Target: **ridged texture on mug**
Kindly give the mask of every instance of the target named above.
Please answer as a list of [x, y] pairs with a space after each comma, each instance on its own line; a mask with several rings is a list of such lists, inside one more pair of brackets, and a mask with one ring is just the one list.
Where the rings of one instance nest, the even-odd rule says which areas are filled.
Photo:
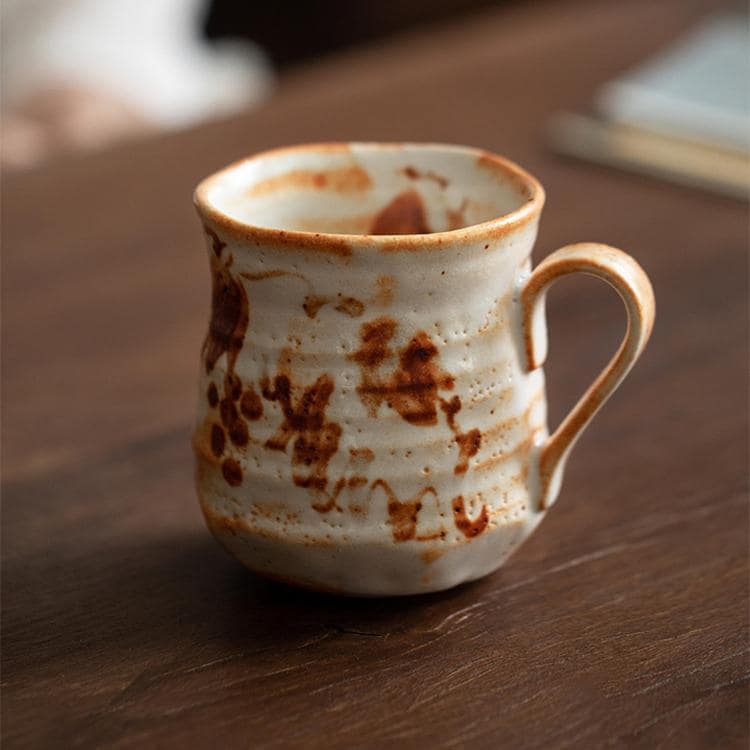
[[209, 527], [226, 547], [253, 570], [321, 589], [373, 595], [436, 590], [481, 576], [499, 566], [540, 518], [533, 507], [535, 447], [547, 436], [543, 372], [523, 372], [518, 305], [515, 296], [518, 278], [528, 272], [538, 215], [494, 235], [488, 232], [477, 242], [451, 241], [451, 234], [428, 250], [394, 244], [386, 248], [353, 241], [324, 250], [268, 243], [238, 234], [231, 226], [204, 214], [213, 281], [212, 324], [203, 350], [197, 425], [194, 439], [199, 497]]

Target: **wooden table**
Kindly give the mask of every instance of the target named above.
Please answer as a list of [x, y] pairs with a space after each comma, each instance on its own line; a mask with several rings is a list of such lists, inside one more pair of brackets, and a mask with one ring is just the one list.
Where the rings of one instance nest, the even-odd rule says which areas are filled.
[[[2, 735], [6, 748], [129, 747], [509, 747], [745, 747], [748, 736], [748, 664], [746, 207], [738, 203], [558, 158], [546, 151], [541, 133], [550, 112], [584, 105], [598, 84], [655, 49], [716, 5], [710, 2], [667, 0], [659, 3], [555, 2], [504, 6], [482, 16], [345, 55], [288, 76], [268, 104], [242, 117], [4, 179]], [[350, 600], [314, 595], [258, 580], [225, 555], [205, 532], [194, 495], [189, 442], [200, 344], [207, 320], [209, 279], [201, 234], [189, 200], [198, 178], [247, 152], [287, 142], [350, 139], [459, 141], [507, 153], [541, 178], [549, 192], [536, 258], [571, 240], [602, 240], [632, 251], [652, 276], [658, 299], [657, 327], [645, 357], [583, 438], [570, 463], [562, 496], [538, 532], [497, 575], [444, 594], [401, 600]], [[619, 341], [624, 316], [618, 301], [595, 281], [572, 281], [559, 284], [550, 296], [551, 358], [547, 369], [554, 424]]]

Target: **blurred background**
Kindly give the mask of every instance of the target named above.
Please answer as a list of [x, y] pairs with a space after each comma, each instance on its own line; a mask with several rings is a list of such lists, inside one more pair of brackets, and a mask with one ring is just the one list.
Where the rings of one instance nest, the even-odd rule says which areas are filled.
[[447, 18], [490, 4], [487, 0], [410, 0], [406, 2], [354, 3], [343, 0], [326, 0], [314, 3], [244, 3], [231, 0], [134, 0], [126, 4], [115, 0], [6, 0], [2, 5], [2, 92], [3, 164], [16, 167], [32, 166], [63, 152], [100, 148], [120, 139], [189, 126], [202, 121], [243, 110], [272, 95], [278, 76], [291, 67], [302, 65], [336, 51], [424, 23]]
[[[332, 0], [301, 4], [283, 0], [267, 3], [245, 3], [232, 0], [74, 0], [4, 0], [1, 7], [2, 79], [2, 163], [5, 168], [25, 169], [69, 153], [99, 149], [123, 140], [183, 128], [251, 109], [272, 98], [285, 77], [335, 53], [415, 31], [459, 27], [465, 19], [495, 8], [534, 5], [527, 0], [407, 0], [360, 3]], [[549, 145], [560, 152], [654, 174], [741, 197], [748, 193], [747, 151], [750, 144], [750, 69], [746, 3], [724, 4], [661, 54], [602, 89], [583, 111], [562, 113], [551, 119], [545, 135]], [[558, 0], [558, 5], [575, 4], [574, 0]], [[692, 13], [692, 3], [685, 3], [685, 13]]]

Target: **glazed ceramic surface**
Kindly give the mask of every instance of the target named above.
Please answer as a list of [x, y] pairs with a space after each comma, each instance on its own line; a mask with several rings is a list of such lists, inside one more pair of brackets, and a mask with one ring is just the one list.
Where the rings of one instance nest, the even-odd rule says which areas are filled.
[[[253, 571], [317, 589], [364, 595], [404, 594], [442, 589], [485, 575], [500, 566], [537, 525], [558, 493], [564, 460], [581, 429], [624, 376], [647, 340], [653, 318], [653, 299], [646, 275], [628, 255], [602, 245], [573, 245], [554, 254], [532, 274], [530, 257], [544, 198], [542, 187], [520, 168], [499, 157], [469, 148], [410, 144], [328, 144], [273, 150], [243, 161], [203, 181], [195, 195], [206, 236], [212, 279], [211, 319], [202, 354], [198, 416], [194, 439], [198, 495], [209, 529], [227, 549]], [[629, 330], [614, 360], [550, 440], [547, 433], [544, 382], [544, 291], [555, 278], [575, 270], [594, 274], [618, 288], [629, 312]]]

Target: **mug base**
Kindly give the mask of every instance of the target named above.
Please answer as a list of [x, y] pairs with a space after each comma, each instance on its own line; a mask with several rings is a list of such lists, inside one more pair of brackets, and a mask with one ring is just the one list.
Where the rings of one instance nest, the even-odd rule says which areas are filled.
[[403, 596], [447, 590], [463, 583], [481, 578], [499, 568], [533, 530], [543, 514], [537, 514], [506, 524], [488, 528], [481, 536], [455, 543], [411, 541], [388, 543], [361, 539], [354, 542], [303, 542], [271, 534], [265, 530], [253, 529], [241, 518], [224, 516], [203, 504], [203, 512], [209, 531], [226, 550], [252, 572], [275, 581], [321, 593], [362, 597]]

